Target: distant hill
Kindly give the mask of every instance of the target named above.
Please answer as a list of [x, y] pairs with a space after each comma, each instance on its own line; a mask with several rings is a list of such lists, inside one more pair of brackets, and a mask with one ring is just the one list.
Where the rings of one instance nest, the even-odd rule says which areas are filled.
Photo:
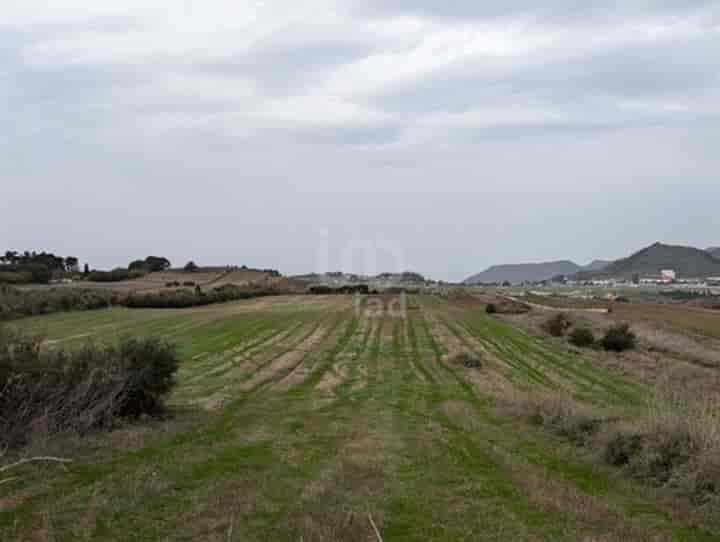
[[524, 282], [536, 282], [550, 279], [559, 275], [572, 275], [582, 270], [583, 268], [571, 261], [562, 261], [538, 263], [522, 264], [499, 265], [490, 267], [486, 271], [472, 276], [464, 281], [465, 284], [477, 284], [500, 283], [507, 281], [513, 284], [518, 284]]
[[710, 253], [714, 258], [720, 259], [720, 247], [711, 247], [705, 250]]
[[626, 258], [617, 260], [601, 271], [603, 275], [615, 277], [630, 277], [634, 274], [649, 275], [658, 275], [662, 269], [675, 270], [679, 277], [704, 277], [714, 275], [720, 275], [720, 260], [715, 258], [706, 251], [691, 247], [667, 245], [660, 243], [656, 243]]
[[594, 260], [589, 264], [583, 267], [582, 271], [590, 272], [601, 271], [608, 267], [612, 262], [604, 260]]

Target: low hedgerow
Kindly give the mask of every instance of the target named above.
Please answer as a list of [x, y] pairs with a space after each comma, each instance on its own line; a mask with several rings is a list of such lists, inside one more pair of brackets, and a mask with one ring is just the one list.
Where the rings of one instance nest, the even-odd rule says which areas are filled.
[[91, 431], [111, 428], [118, 419], [161, 414], [164, 409], [164, 400], [174, 385], [178, 362], [174, 347], [155, 339], [124, 339], [117, 345], [100, 345], [88, 344], [77, 350], [54, 350], [45, 348], [39, 338], [26, 336], [0, 327], [0, 449], [14, 449], [61, 434], [69, 433], [83, 435]]
[[188, 289], [179, 289], [148, 293], [132, 293], [125, 301], [126, 306], [132, 308], [186, 308], [260, 297], [275, 295], [280, 295], [285, 292], [266, 289], [249, 289], [231, 285], [226, 285], [204, 292], [198, 285], [194, 290]]
[[140, 278], [146, 274], [146, 271], [138, 269], [132, 269], [118, 268], [111, 271], [93, 271], [87, 276], [87, 280], [93, 282], [109, 283], [112, 282], [120, 282]]
[[55, 288], [22, 291], [8, 286], [0, 286], [0, 320], [4, 320], [74, 310], [90, 310], [110, 307], [120, 302], [119, 295], [109, 291], [97, 289]]

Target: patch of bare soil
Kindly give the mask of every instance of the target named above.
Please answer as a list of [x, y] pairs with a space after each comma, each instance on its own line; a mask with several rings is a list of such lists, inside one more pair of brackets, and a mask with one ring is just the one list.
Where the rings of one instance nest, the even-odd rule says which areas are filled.
[[244, 391], [249, 391], [265, 383], [278, 380], [278, 389], [287, 389], [291, 386], [303, 380], [309, 375], [310, 369], [306, 367], [305, 370], [299, 368], [310, 355], [316, 351], [327, 335], [327, 330], [324, 326], [320, 326], [298, 346], [276, 358], [269, 364], [257, 371], [250, 380], [244, 383], [240, 388]]

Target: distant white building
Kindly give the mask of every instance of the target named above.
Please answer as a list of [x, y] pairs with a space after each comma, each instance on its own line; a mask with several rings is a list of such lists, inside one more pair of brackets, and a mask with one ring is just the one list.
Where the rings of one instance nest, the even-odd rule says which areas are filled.
[[668, 282], [671, 282], [676, 280], [677, 276], [677, 274], [675, 270], [663, 270], [662, 269], [661, 274], [662, 279]]

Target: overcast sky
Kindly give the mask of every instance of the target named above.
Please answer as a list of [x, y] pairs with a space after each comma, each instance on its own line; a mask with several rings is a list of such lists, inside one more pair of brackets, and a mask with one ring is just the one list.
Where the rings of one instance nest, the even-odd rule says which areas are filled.
[[112, 267], [149, 254], [168, 256], [174, 263], [233, 264], [278, 268], [288, 275], [325, 268], [373, 272], [373, 258], [360, 249], [376, 247], [376, 269], [406, 267], [440, 279], [462, 279], [492, 264], [564, 259], [618, 258], [655, 241], [701, 246], [720, 244], [720, 1], [632, 0], [601, 2], [507, 0], [502, 2], [414, 0], [250, 0], [0, 1], [0, 244], [0, 248], [47, 250], [78, 257], [95, 268]]

